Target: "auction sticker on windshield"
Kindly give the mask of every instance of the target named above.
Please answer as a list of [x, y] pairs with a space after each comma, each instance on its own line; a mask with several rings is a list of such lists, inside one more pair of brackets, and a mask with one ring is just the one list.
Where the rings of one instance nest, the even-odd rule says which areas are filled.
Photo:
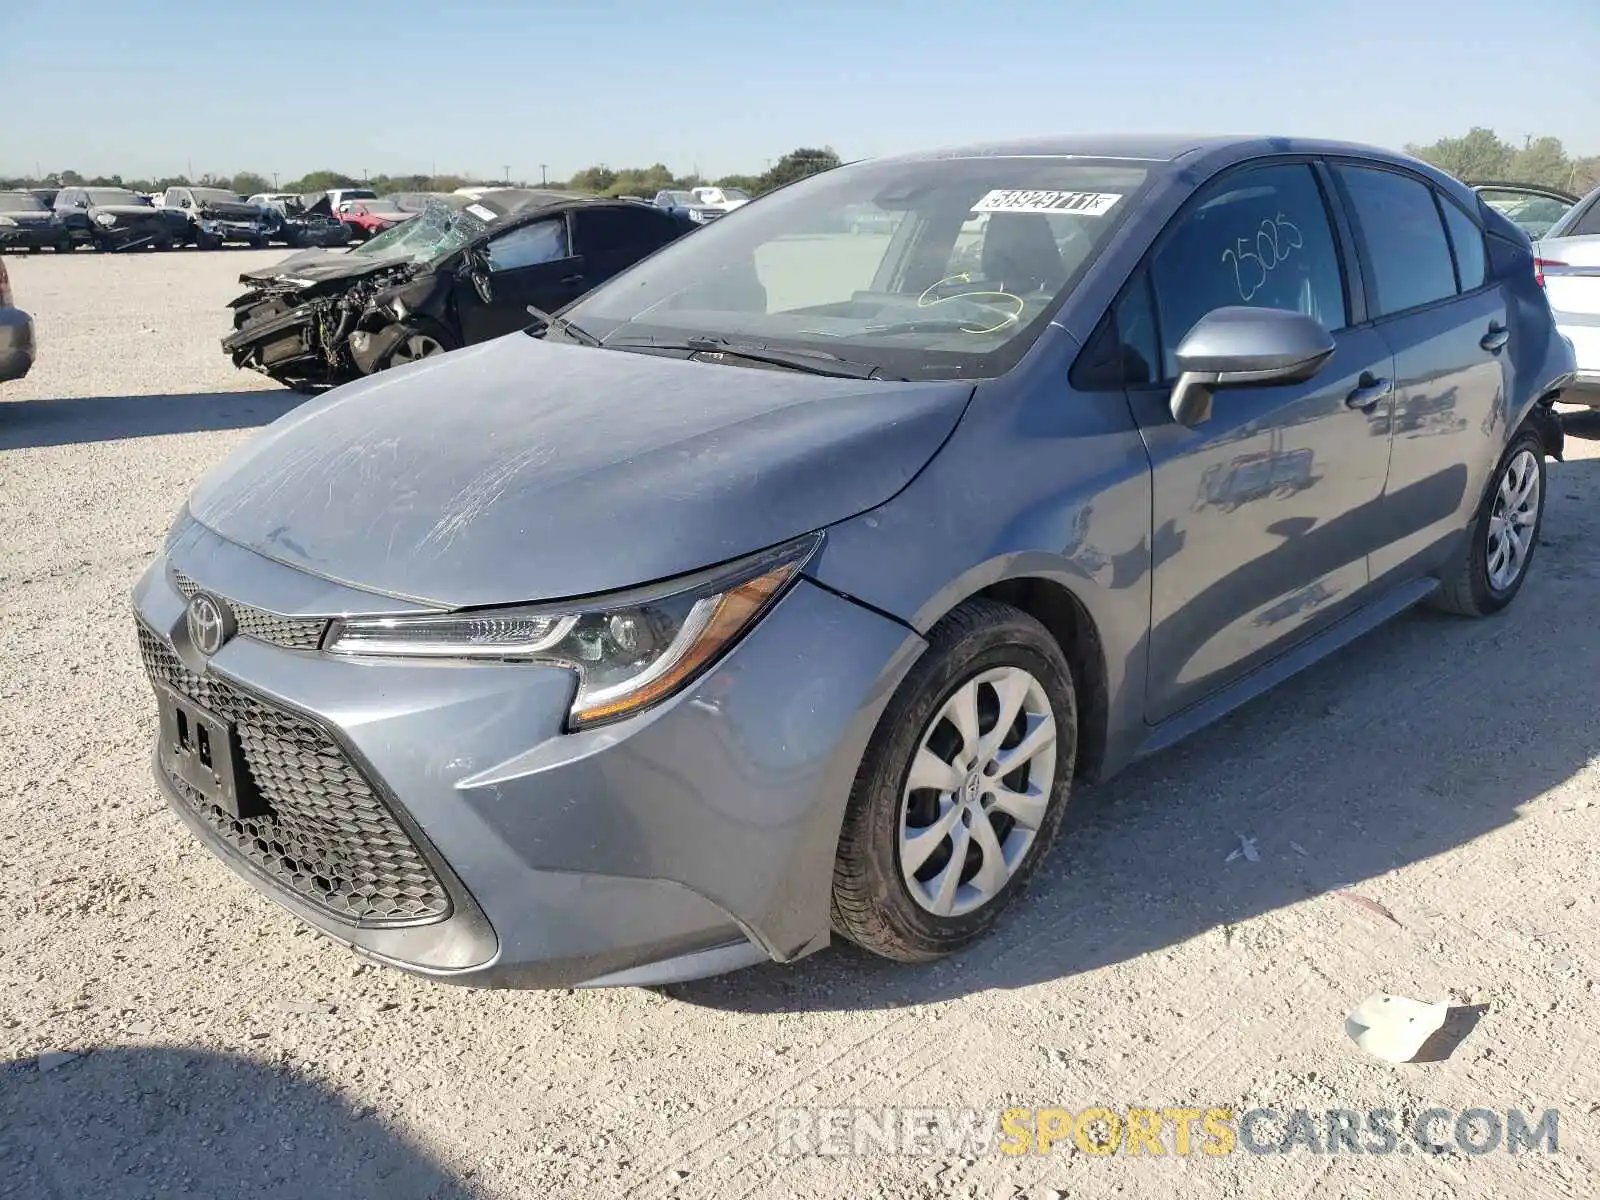
[[466, 211], [476, 216], [487, 223], [495, 221], [498, 215], [492, 210], [477, 204], [471, 204], [466, 206]]
[[971, 211], [983, 213], [1024, 213], [1028, 212], [1059, 213], [1093, 216], [1105, 215], [1122, 198], [1122, 194], [1110, 193], [1022, 189], [997, 189], [989, 192], [973, 206]]

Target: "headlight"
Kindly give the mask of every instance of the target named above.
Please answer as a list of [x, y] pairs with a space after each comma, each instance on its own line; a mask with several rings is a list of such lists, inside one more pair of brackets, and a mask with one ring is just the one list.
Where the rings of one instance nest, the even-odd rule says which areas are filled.
[[736, 642], [796, 579], [822, 538], [814, 534], [780, 548], [664, 587], [599, 599], [587, 604], [527, 606], [416, 617], [353, 619], [335, 622], [324, 648], [340, 655], [538, 662], [566, 667], [577, 674], [580, 684], [568, 718], [570, 728], [591, 726], [633, 715], [676, 693], [700, 674]]
[[14, 227], [18, 224], [14, 219], [0, 214], [0, 227]]
[[98, 213], [93, 216], [93, 220], [98, 224], [104, 226], [111, 226], [116, 224], [117, 219], [114, 214], [104, 213]]

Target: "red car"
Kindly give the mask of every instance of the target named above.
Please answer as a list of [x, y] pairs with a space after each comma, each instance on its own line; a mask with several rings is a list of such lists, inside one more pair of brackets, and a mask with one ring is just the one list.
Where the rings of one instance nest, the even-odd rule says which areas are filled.
[[393, 201], [382, 199], [355, 199], [339, 203], [336, 215], [340, 221], [350, 225], [353, 237], [359, 240], [365, 240], [417, 215], [403, 209]]

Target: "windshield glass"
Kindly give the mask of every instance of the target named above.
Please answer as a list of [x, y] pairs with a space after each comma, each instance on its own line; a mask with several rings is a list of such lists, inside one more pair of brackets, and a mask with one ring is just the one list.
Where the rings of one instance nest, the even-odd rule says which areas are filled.
[[663, 194], [667, 202], [674, 205], [686, 205], [694, 203], [694, 197], [689, 191], [668, 191]]
[[191, 190], [195, 199], [202, 204], [211, 203], [241, 203], [242, 199], [239, 195], [220, 189], [195, 188]]
[[483, 233], [488, 227], [487, 223], [469, 211], [469, 207], [457, 207], [438, 200], [428, 204], [418, 215], [375, 236], [351, 252], [360, 256], [425, 263], [455, 252]]
[[880, 365], [885, 377], [946, 378], [999, 374], [1019, 360], [1048, 318], [1108, 240], [1145, 185], [1149, 169], [1123, 162], [1096, 164], [1079, 159], [1018, 157], [865, 163], [835, 169], [790, 186], [669, 246], [584, 298], [562, 315], [611, 344], [722, 336], [773, 348], [797, 348]]
[[361, 202], [361, 208], [369, 214], [400, 214], [406, 211], [398, 204], [392, 201], [382, 200], [369, 200]]
[[47, 211], [44, 205], [34, 196], [25, 192], [6, 191], [0, 193], [0, 211], [9, 212], [40, 212]]
[[114, 206], [141, 205], [147, 203], [131, 191], [119, 189], [88, 189], [86, 193], [92, 205], [101, 206]]

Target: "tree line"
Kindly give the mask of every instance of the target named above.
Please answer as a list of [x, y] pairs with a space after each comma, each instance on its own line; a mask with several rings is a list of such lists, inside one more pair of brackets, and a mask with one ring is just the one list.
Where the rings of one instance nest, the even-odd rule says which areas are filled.
[[1406, 145], [1405, 151], [1467, 182], [1500, 181], [1542, 185], [1580, 196], [1600, 185], [1600, 156], [1572, 157], [1559, 138], [1526, 136], [1520, 147], [1499, 137], [1491, 128], [1474, 127], [1464, 136], [1444, 138], [1429, 145]]
[[613, 169], [603, 163], [582, 169], [566, 180], [477, 179], [462, 175], [386, 174], [357, 176], [332, 170], [317, 170], [300, 177], [278, 183], [257, 172], [245, 171], [229, 176], [208, 173], [192, 180], [182, 174], [157, 178], [125, 178], [121, 175], [85, 176], [71, 169], [47, 174], [44, 178], [0, 177], [0, 189], [52, 186], [120, 187], [153, 194], [174, 186], [198, 186], [222, 188], [245, 196], [265, 192], [312, 193], [340, 187], [367, 187], [381, 195], [402, 192], [449, 192], [465, 186], [497, 186], [544, 187], [610, 196], [635, 195], [649, 200], [661, 189], [685, 189], [711, 184], [742, 189], [753, 196], [841, 164], [839, 157], [831, 148], [799, 148], [777, 159], [761, 174], [735, 174], [709, 179], [696, 174], [676, 175], [664, 164]]
[[[709, 184], [740, 188], [753, 196], [841, 164], [833, 148], [799, 148], [771, 162], [766, 171], [706, 178], [694, 173], [677, 175], [664, 163], [614, 169], [603, 163], [584, 168], [567, 179], [533, 181], [481, 179], [463, 175], [383, 174], [372, 176], [321, 170], [276, 185], [261, 173], [246, 171], [230, 176], [207, 174], [193, 181], [181, 175], [150, 179], [125, 179], [119, 175], [87, 177], [70, 170], [53, 173], [44, 179], [0, 178], [0, 188], [38, 186], [113, 186], [155, 193], [171, 186], [207, 186], [224, 188], [245, 195], [269, 191], [308, 193], [340, 187], [368, 187], [380, 194], [399, 192], [453, 191], [459, 187], [505, 185], [554, 188], [609, 196], [635, 195], [649, 200], [661, 189], [685, 189]], [[1460, 137], [1447, 137], [1427, 145], [1407, 144], [1406, 152], [1469, 182], [1492, 180], [1542, 185], [1581, 195], [1600, 185], [1600, 155], [1571, 156], [1559, 138], [1527, 136], [1519, 146], [1501, 138], [1491, 129], [1476, 126]]]

